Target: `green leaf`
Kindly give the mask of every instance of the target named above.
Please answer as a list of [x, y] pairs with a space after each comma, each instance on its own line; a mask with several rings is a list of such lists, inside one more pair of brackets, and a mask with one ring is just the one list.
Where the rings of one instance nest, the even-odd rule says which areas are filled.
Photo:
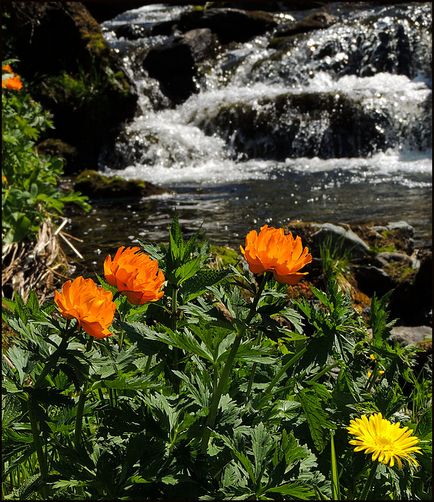
[[71, 479], [72, 480], [60, 480], [53, 483], [52, 482], [52, 487], [55, 489], [65, 489], [79, 487], [86, 486], [88, 482], [87, 481], [83, 481]]
[[297, 482], [290, 482], [267, 490], [267, 493], [277, 493], [293, 498], [301, 500], [312, 500], [315, 496], [315, 491], [311, 488], [301, 483]]
[[40, 474], [36, 474], [31, 476], [23, 482], [18, 490], [18, 500], [25, 500], [31, 498], [30, 496], [37, 491], [42, 487], [44, 483]]
[[30, 356], [29, 352], [24, 350], [17, 346], [11, 346], [7, 352], [8, 356], [13, 364], [19, 375], [19, 383], [22, 385], [26, 376], [25, 369], [28, 363], [29, 357]]
[[176, 285], [180, 285], [187, 280], [194, 276], [200, 268], [202, 263], [201, 257], [197, 257], [189, 261], [178, 267], [174, 270], [173, 274], [176, 280]]
[[304, 415], [308, 424], [312, 439], [316, 448], [320, 451], [323, 450], [328, 440], [328, 433], [330, 429], [334, 429], [335, 425], [329, 421], [327, 413], [324, 408], [322, 397], [313, 391], [307, 389], [303, 389], [298, 393], [297, 397], [303, 407]]
[[205, 269], [203, 270], [198, 270], [194, 276], [184, 281], [183, 289], [185, 297], [185, 302], [189, 302], [206, 291], [208, 287], [218, 283], [230, 275], [230, 269], [221, 270]]
[[261, 421], [252, 431], [252, 450], [254, 457], [255, 468], [254, 471], [254, 476], [257, 483], [260, 483], [266, 464], [269, 460], [270, 452], [274, 445], [273, 437], [266, 431], [264, 424]]

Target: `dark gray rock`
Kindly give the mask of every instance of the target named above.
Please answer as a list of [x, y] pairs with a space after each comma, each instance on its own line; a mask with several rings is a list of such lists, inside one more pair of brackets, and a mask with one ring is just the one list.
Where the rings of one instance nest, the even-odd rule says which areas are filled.
[[285, 93], [271, 97], [265, 97], [251, 102], [223, 103], [216, 112], [200, 120], [197, 125], [210, 134], [217, 133], [227, 140], [236, 155], [243, 154], [248, 158], [257, 158], [281, 160], [303, 156], [311, 157], [332, 158], [366, 156], [394, 145], [399, 139], [399, 135], [394, 136], [394, 118], [388, 108], [372, 113], [363, 106], [358, 97], [350, 97], [344, 94], [327, 92]]
[[405, 345], [414, 344], [418, 344], [429, 341], [432, 341], [432, 327], [428, 326], [398, 326], [391, 329], [391, 334], [390, 338], [400, 343]]
[[217, 35], [220, 42], [224, 44], [231, 42], [244, 42], [273, 28], [278, 24], [275, 20], [272, 14], [260, 11], [247, 11], [236, 9], [211, 8], [202, 10], [189, 12], [182, 14], [176, 27], [182, 31], [187, 31], [199, 28], [207, 28]]
[[340, 247], [344, 252], [348, 252], [352, 258], [360, 258], [368, 256], [371, 254], [369, 246], [356, 234], [350, 229], [346, 229], [340, 226], [329, 223], [322, 224], [319, 230], [312, 235], [312, 240], [317, 250], [321, 244], [329, 241], [335, 246]]
[[64, 161], [63, 169], [67, 172], [73, 172], [79, 170], [79, 165], [77, 161], [78, 157], [78, 152], [76, 148], [70, 145], [59, 139], [53, 138], [47, 138], [41, 142], [37, 145], [37, 149], [38, 153], [49, 156], [56, 157], [61, 157]]
[[197, 74], [197, 64], [209, 57], [213, 56], [216, 45], [216, 38], [208, 28], [190, 30], [181, 36], [173, 37], [167, 42], [161, 45], [154, 47], [147, 53], [143, 62], [143, 66], [148, 73], [150, 77], [155, 78], [159, 82], [161, 91], [176, 104], [183, 102], [193, 93], [198, 91], [195, 81]]
[[433, 278], [432, 257], [432, 249], [425, 249], [419, 251], [416, 258], [420, 263], [418, 270], [415, 274], [402, 279], [392, 293], [390, 301], [390, 309], [393, 316], [398, 318], [404, 323], [412, 325], [425, 324], [432, 324], [432, 282]]
[[278, 27], [273, 35], [276, 37], [288, 37], [303, 33], [326, 28], [337, 22], [337, 18], [324, 11], [317, 11], [299, 20], [290, 22]]
[[359, 266], [353, 266], [353, 272], [356, 279], [358, 288], [364, 293], [371, 297], [375, 294], [378, 296], [383, 296], [395, 286], [395, 282], [393, 280], [383, 269], [370, 265], [361, 265]]

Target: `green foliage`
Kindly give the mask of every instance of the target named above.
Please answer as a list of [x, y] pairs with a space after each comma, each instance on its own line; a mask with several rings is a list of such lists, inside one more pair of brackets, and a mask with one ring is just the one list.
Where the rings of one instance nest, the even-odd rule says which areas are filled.
[[2, 206], [3, 217], [2, 238], [5, 244], [31, 239], [38, 230], [42, 222], [49, 217], [56, 217], [61, 216], [66, 203], [75, 203], [86, 209], [90, 208], [85, 198], [78, 193], [63, 191], [58, 187], [63, 165], [61, 158], [49, 157], [38, 154], [36, 145], [40, 137], [48, 128], [52, 128], [52, 123], [49, 114], [23, 89], [19, 91], [8, 91], [2, 93]]
[[339, 276], [348, 273], [351, 259], [351, 254], [349, 250], [344, 247], [343, 240], [335, 240], [328, 236], [320, 245], [320, 256], [323, 275], [326, 280], [333, 278], [335, 279]]
[[[158, 260], [168, 279], [164, 297], [151, 305], [131, 306], [123, 296], [116, 299], [117, 313], [111, 329], [113, 337], [90, 340], [75, 322], [63, 319], [50, 301], [41, 306], [33, 293], [25, 303], [19, 296], [6, 302], [2, 320], [16, 333], [16, 343], [3, 352], [2, 390], [3, 446], [3, 491], [6, 500], [33, 499], [102, 500], [167, 500], [181, 498], [189, 500], [359, 500], [371, 471], [372, 485], [368, 496], [377, 499], [427, 499], [430, 495], [430, 473], [432, 412], [428, 365], [416, 368], [417, 351], [390, 343], [387, 299], [374, 299], [371, 312], [371, 332], [332, 278], [325, 291], [312, 287], [313, 299], [289, 302], [285, 288], [267, 275], [257, 279], [242, 262], [225, 270], [214, 269], [207, 242], [197, 235], [185, 239], [176, 218], [171, 226], [169, 245], [143, 247]], [[353, 452], [346, 429], [352, 418], [378, 411], [393, 421], [409, 426], [421, 440], [420, 468], [403, 471], [379, 464], [375, 472], [369, 455]], [[100, 277], [101, 287], [110, 288]]]

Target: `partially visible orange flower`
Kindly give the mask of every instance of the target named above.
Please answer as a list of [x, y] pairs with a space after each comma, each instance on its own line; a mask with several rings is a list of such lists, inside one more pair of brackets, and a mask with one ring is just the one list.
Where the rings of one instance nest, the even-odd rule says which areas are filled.
[[128, 247], [120, 246], [112, 260], [110, 255], [106, 257], [104, 264], [104, 272], [105, 278], [109, 284], [116, 287], [121, 293], [125, 294], [130, 302], [135, 305], [140, 305], [160, 299], [164, 294], [162, 288], [165, 281], [164, 273], [159, 269], [157, 260], [153, 260], [146, 254], [141, 251], [139, 247]]
[[6, 176], [4, 175], [2, 175], [2, 184], [8, 185], [8, 181]]
[[18, 75], [14, 74], [12, 69], [10, 65], [6, 65], [2, 66], [2, 72], [8, 73], [12, 74], [12, 76], [2, 79], [2, 88], [12, 90], [21, 90], [23, 86], [21, 79]]
[[255, 274], [261, 274], [267, 271], [272, 271], [275, 279], [279, 282], [291, 285], [297, 284], [307, 272], [299, 272], [299, 270], [312, 261], [312, 255], [308, 252], [308, 248], [302, 246], [301, 238], [298, 236], [294, 239], [291, 233], [285, 234], [283, 228], [278, 229], [265, 225], [261, 227], [259, 234], [254, 230], [250, 231], [246, 237], [245, 249], [240, 246], [241, 251], [248, 263], [250, 271]]
[[112, 293], [97, 286], [95, 282], [91, 279], [84, 279], [81, 275], [72, 281], [68, 280], [63, 286], [61, 292], [55, 291], [54, 296], [54, 300], [62, 316], [68, 319], [76, 318], [80, 326], [90, 335], [96, 338], [103, 338], [113, 335], [109, 331], [109, 327], [113, 320], [116, 306], [113, 300]]

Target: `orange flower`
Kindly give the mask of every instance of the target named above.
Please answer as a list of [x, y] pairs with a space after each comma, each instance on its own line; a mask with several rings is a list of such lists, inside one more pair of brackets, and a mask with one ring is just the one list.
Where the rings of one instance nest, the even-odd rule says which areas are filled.
[[116, 304], [112, 301], [113, 297], [111, 292], [107, 291], [100, 287], [91, 279], [84, 279], [81, 275], [72, 281], [68, 280], [63, 286], [61, 292], [55, 291], [54, 296], [54, 300], [62, 316], [68, 319], [76, 318], [80, 326], [90, 335], [96, 338], [103, 338], [113, 335], [107, 330], [113, 321]]
[[161, 290], [165, 281], [165, 277], [162, 271], [158, 267], [158, 261], [152, 259], [146, 254], [141, 251], [139, 247], [127, 247], [121, 246], [117, 251], [112, 261], [110, 254], [106, 258], [104, 264], [104, 272], [105, 278], [109, 284], [116, 287], [121, 293], [125, 294], [130, 302], [135, 305], [139, 305], [160, 299], [165, 293]]
[[278, 229], [264, 225], [258, 234], [256, 230], [252, 230], [247, 234], [246, 239], [245, 250], [240, 246], [241, 251], [248, 263], [250, 271], [255, 274], [261, 274], [267, 271], [272, 271], [275, 279], [279, 282], [291, 285], [297, 284], [306, 273], [299, 272], [299, 270], [312, 261], [312, 256], [308, 251], [307, 247], [303, 248], [300, 236], [298, 236], [294, 239], [291, 233], [285, 234], [283, 228]]
[[14, 76], [12, 76], [2, 79], [2, 88], [8, 89], [11, 90], [21, 90], [23, 86], [22, 82], [19, 76], [13, 73], [13, 71], [10, 65], [5, 65], [3, 66], [2, 67], [2, 72], [10, 73]]

